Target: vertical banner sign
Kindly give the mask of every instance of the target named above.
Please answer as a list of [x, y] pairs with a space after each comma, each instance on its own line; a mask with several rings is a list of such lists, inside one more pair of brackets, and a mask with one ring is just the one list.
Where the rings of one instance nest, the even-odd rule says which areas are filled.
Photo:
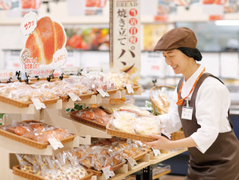
[[128, 73], [130, 77], [134, 84], [137, 84], [140, 77], [141, 61], [140, 37], [140, 23], [141, 25], [140, 18], [140, 0], [111, 0], [110, 3], [110, 70], [113, 72], [117, 72], [119, 71]]

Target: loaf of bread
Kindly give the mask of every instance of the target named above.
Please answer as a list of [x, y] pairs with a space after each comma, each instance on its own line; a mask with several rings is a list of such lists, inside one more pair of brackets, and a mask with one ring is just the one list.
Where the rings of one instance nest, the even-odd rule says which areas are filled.
[[52, 62], [54, 53], [65, 45], [66, 36], [64, 32], [64, 30], [61, 25], [57, 23], [52, 21], [50, 17], [44, 17], [37, 21], [37, 26], [35, 30], [32, 34], [30, 34], [26, 42], [25, 47], [25, 48], [30, 50], [31, 54], [31, 57], [36, 58], [39, 64], [49, 64]]

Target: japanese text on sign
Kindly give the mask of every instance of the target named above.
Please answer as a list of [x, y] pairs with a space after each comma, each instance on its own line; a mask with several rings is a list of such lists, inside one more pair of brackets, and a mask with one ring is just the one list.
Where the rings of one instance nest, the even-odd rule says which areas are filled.
[[20, 29], [23, 36], [26, 36], [30, 34], [34, 31], [37, 26], [37, 15], [33, 12], [29, 12], [31, 13], [26, 14], [23, 19], [21, 23]]
[[39, 68], [39, 64], [37, 62], [37, 58], [33, 59], [34, 58], [27, 58], [25, 61], [24, 65], [24, 69], [26, 70], [30, 70], [37, 69]]

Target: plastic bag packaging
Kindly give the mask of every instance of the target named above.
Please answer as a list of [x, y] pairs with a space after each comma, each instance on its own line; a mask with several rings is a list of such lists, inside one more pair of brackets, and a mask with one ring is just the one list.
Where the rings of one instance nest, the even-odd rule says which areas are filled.
[[157, 118], [153, 117], [154, 116], [150, 117], [142, 117], [144, 116], [136, 118], [136, 123], [134, 125], [135, 132], [138, 134], [145, 135], [151, 135], [149, 134], [159, 135], [160, 133], [160, 124], [158, 122]]
[[121, 112], [114, 112], [114, 117], [116, 118], [110, 121], [110, 122], [113, 126], [114, 128], [123, 132], [129, 133], [133, 133], [134, 134], [135, 132], [133, 126], [133, 125], [135, 122], [136, 114], [130, 113], [123, 111], [119, 111]]
[[37, 162], [37, 160], [34, 155], [24, 155], [24, 159], [31, 163], [32, 165], [33, 172], [34, 174], [41, 170], [41, 168]]
[[76, 113], [76, 115], [86, 119], [92, 120], [96, 120], [97, 118], [96, 112], [95, 114], [92, 110], [87, 109], [83, 111], [78, 111], [80, 112]]

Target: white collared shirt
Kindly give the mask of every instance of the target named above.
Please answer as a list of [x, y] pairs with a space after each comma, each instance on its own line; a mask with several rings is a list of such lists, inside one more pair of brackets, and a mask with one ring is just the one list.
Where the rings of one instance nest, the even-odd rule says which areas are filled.
[[[230, 93], [225, 85], [223, 85], [217, 78], [209, 77], [204, 80], [199, 89], [196, 98], [195, 106], [196, 108], [196, 116], [197, 122], [201, 127], [195, 132], [191, 136], [197, 145], [196, 147], [204, 154], [207, 150], [213, 143], [216, 139], [219, 133], [231, 131], [231, 127], [227, 118], [228, 114], [228, 110], [230, 106], [231, 100]], [[176, 103], [178, 99], [177, 88], [176, 88], [173, 95], [170, 105], [169, 112], [168, 114], [160, 115], [159, 117], [162, 122], [165, 126], [165, 129], [168, 133], [172, 133], [178, 130], [182, 127], [181, 121], [178, 112], [178, 107]], [[204, 67], [200, 65], [196, 72], [184, 83], [182, 88], [181, 95], [182, 98], [186, 97], [189, 93], [194, 83], [199, 75], [202, 71]], [[189, 96], [190, 99], [193, 92]]]

